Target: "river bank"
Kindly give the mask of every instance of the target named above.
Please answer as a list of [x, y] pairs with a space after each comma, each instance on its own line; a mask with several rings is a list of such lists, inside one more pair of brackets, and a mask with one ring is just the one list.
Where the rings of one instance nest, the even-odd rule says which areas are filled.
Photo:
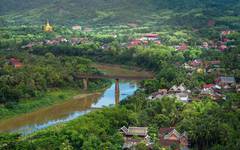
[[[108, 82], [112, 84], [107, 84], [102, 87], [98, 89], [86, 91], [79, 89], [75, 89], [71, 88], [67, 89], [56, 89], [49, 91], [43, 96], [26, 100], [21, 100], [21, 102], [8, 106], [9, 107], [0, 106], [0, 132], [10, 132], [15, 131], [20, 132], [24, 134], [28, 134], [41, 129], [63, 122], [67, 122], [87, 113], [93, 109], [113, 105], [115, 104], [115, 83]], [[140, 76], [147, 77], [152, 74], [142, 70], [128, 69], [118, 65], [98, 64], [93, 67], [95, 67], [102, 72], [106, 74], [117, 75], [122, 75], [134, 77], [135, 76], [139, 77]], [[134, 94], [138, 87], [136, 82], [125, 81], [121, 81], [120, 86], [120, 100], [125, 98]]]
[[35, 111], [41, 108], [53, 105], [59, 103], [63, 102], [70, 99], [74, 96], [81, 94], [85, 94], [85, 92], [81, 91], [79, 90], [81, 89], [55, 89], [49, 91], [45, 94], [42, 96], [34, 98], [23, 100], [21, 102], [17, 103], [9, 104], [6, 106], [0, 106], [0, 122], [6, 119], [14, 117], [18, 115]]
[[[83, 93], [63, 102], [59, 102], [53, 105], [49, 105], [48, 107], [44, 107], [32, 112], [23, 114], [22, 115], [18, 115], [12, 118], [4, 119], [4, 121], [0, 121], [0, 132], [18, 132], [24, 134], [22, 135], [27, 135], [48, 127], [67, 122], [73, 120], [90, 112], [97, 109], [115, 105], [115, 83], [113, 82], [111, 86], [107, 88], [103, 91], [99, 91], [87, 93]], [[121, 81], [119, 85], [120, 89], [120, 100], [122, 100], [129, 96], [133, 95], [138, 88], [137, 83], [128, 81]]]

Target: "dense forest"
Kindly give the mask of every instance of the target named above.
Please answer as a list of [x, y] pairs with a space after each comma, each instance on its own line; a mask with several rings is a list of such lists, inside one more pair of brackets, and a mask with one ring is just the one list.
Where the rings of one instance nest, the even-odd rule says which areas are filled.
[[230, 24], [235, 27], [239, 27], [239, 11], [240, 4], [238, 0], [219, 0], [215, 1], [209, 0], [205, 0], [201, 1], [197, 0], [140, 0], [136, 1], [132, 0], [92, 0], [88, 1], [82, 0], [44, 0], [40, 1], [36, 0], [21, 0], [21, 4], [16, 0], [3, 0], [0, 5], [0, 25], [11, 24], [11, 25], [18, 24], [30, 24], [32, 25], [42, 23], [47, 19], [51, 20], [54, 24], [67, 25], [71, 25], [78, 24], [92, 27], [98, 25], [111, 25], [133, 23], [142, 25], [145, 24], [168, 25], [176, 26], [177, 25], [192, 26], [196, 27], [207, 26], [208, 20], [215, 20], [218, 25]]
[[[42, 94], [50, 88], [73, 87], [79, 88], [83, 88], [83, 84], [81, 80], [75, 79], [74, 75], [84, 73], [95, 74], [100, 73], [94, 68], [90, 66], [91, 61], [80, 57], [66, 57], [56, 58], [53, 54], [49, 53], [42, 57], [26, 54], [28, 53], [14, 54], [8, 54], [4, 53], [6, 54], [2, 54], [1, 61], [1, 77], [0, 81], [1, 87], [1, 98], [0, 102], [5, 103], [13, 101], [17, 101], [22, 98], [29, 98], [38, 96]], [[17, 58], [21, 61], [22, 67], [16, 69], [11, 63], [11, 58]], [[98, 84], [101, 85], [101, 81], [96, 81], [92, 83], [92, 88], [96, 88]]]

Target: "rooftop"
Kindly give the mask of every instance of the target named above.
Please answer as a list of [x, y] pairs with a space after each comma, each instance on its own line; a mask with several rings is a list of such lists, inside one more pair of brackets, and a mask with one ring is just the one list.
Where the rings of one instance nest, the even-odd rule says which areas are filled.
[[146, 127], [129, 127], [128, 129], [124, 126], [120, 129], [125, 133], [123, 134], [128, 135], [135, 136], [133, 135], [140, 136], [147, 136], [147, 134], [148, 128]]

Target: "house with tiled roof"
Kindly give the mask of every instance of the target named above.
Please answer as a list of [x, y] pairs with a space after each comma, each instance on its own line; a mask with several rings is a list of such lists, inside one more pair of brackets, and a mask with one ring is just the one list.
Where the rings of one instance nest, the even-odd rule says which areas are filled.
[[181, 43], [180, 45], [176, 46], [176, 50], [179, 51], [184, 51], [188, 49], [188, 45], [185, 43]]
[[183, 93], [187, 92], [185, 93], [190, 93], [191, 91], [187, 89], [187, 88], [183, 83], [179, 85], [180, 86], [175, 85], [170, 88], [168, 92], [171, 93], [180, 93], [185, 92]]
[[23, 65], [19, 59], [15, 58], [10, 58], [9, 63], [15, 68], [19, 68], [23, 67]]
[[201, 66], [202, 64], [203, 66], [203, 61], [198, 59], [196, 59], [188, 63], [193, 67], [196, 68]]
[[191, 101], [190, 96], [191, 91], [186, 88], [184, 84], [182, 84], [178, 86], [175, 85], [173, 86], [168, 90], [166, 89], [160, 89], [156, 92], [152, 93], [148, 98], [150, 100], [163, 99], [161, 98], [167, 97], [176, 98], [176, 99], [181, 101], [183, 102], [187, 102]]
[[159, 89], [158, 91], [151, 94], [148, 98], [150, 100], [160, 99], [165, 96], [167, 95], [168, 91], [167, 89]]
[[227, 90], [228, 89], [232, 89], [236, 87], [236, 81], [234, 77], [221, 76], [219, 77], [215, 80], [216, 84], [222, 87], [222, 88]]
[[183, 132], [181, 135], [175, 128], [169, 127], [171, 128], [160, 128], [159, 131], [159, 141], [161, 146], [168, 148], [173, 148], [173, 147], [177, 150], [188, 150], [188, 145], [189, 145], [188, 141], [188, 137], [186, 132]]
[[122, 134], [124, 138], [124, 142], [123, 149], [134, 149], [135, 146], [140, 143], [145, 143], [147, 147], [151, 145], [150, 140], [150, 136], [148, 134], [148, 128], [146, 127], [130, 127], [128, 128], [124, 126], [120, 129], [120, 131]]
[[78, 31], [82, 30], [82, 27], [80, 25], [74, 25], [73, 27], [72, 25], [72, 30], [80, 30]]
[[237, 84], [236, 87], [236, 92], [239, 93], [240, 93], [240, 84]]
[[141, 39], [145, 41], [155, 41], [160, 40], [159, 37], [159, 35], [158, 34], [154, 34], [150, 33], [151, 34], [145, 34]]

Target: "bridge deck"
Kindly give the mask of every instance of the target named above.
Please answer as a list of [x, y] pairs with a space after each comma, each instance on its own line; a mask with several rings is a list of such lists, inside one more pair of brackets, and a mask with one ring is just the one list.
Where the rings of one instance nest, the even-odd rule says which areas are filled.
[[151, 76], [132, 76], [122, 75], [118, 76], [112, 75], [78, 75], [75, 77], [82, 79], [86, 78], [89, 79], [115, 79], [130, 80], [139, 80], [152, 79], [155, 77]]

